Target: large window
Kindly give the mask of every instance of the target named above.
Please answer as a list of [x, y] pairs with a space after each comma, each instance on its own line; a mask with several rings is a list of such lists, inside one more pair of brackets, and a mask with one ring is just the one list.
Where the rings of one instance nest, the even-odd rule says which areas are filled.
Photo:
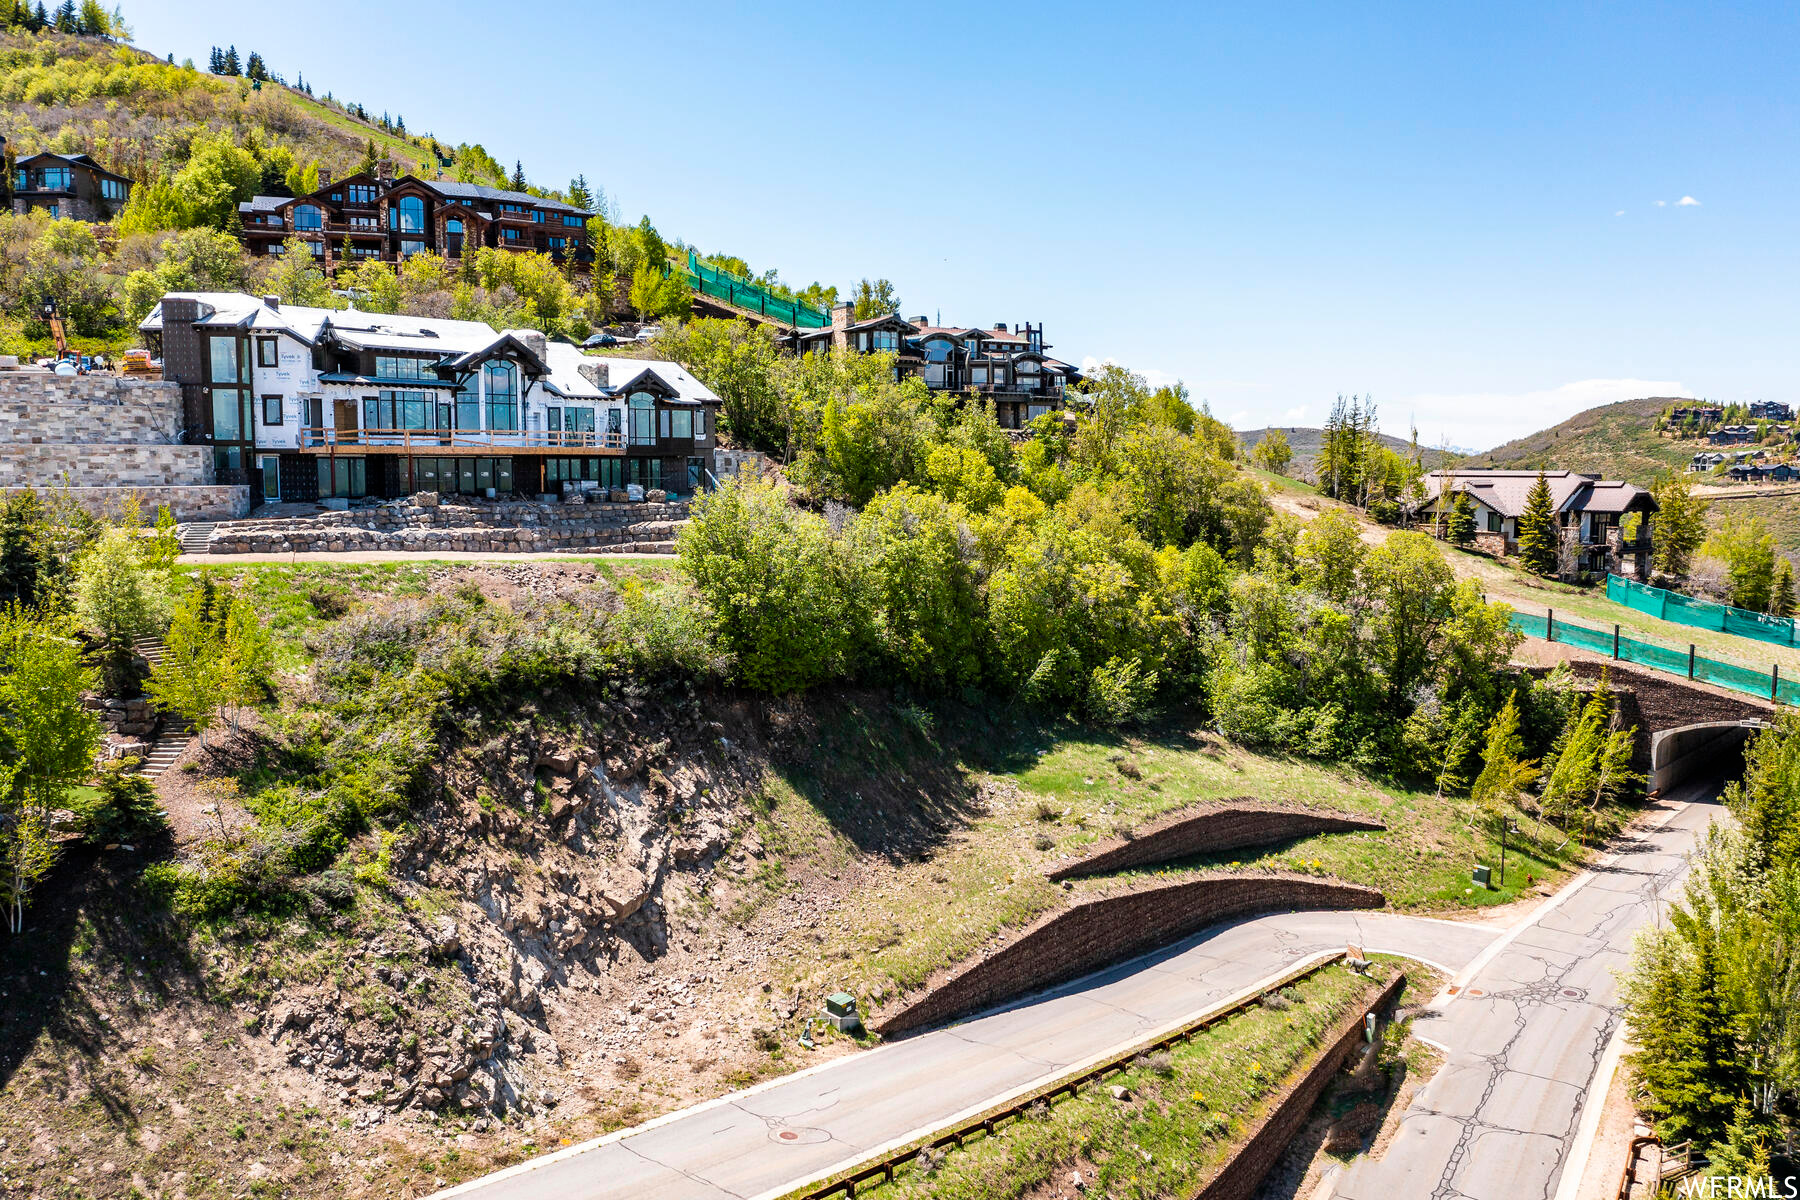
[[41, 190], [62, 191], [71, 190], [71, 169], [66, 167], [51, 167], [42, 169], [41, 180]]
[[579, 228], [585, 227], [586, 218], [574, 215], [563, 215], [562, 222], [565, 226]]
[[241, 404], [239, 391], [232, 388], [215, 388], [212, 392], [212, 432], [215, 443], [244, 440], [244, 432], [240, 414]]
[[123, 200], [127, 198], [127, 183], [122, 180], [103, 178], [101, 182], [101, 194], [103, 198], [110, 200]]
[[382, 390], [376, 398], [364, 398], [364, 428], [372, 430], [398, 430], [423, 431], [432, 429], [436, 404], [430, 394], [422, 391], [404, 391]]
[[433, 369], [434, 360], [416, 357], [389, 355], [375, 355], [375, 376], [381, 379], [414, 380], [437, 380], [437, 375]]
[[236, 336], [212, 336], [209, 347], [211, 372], [209, 377], [213, 383], [236, 383], [240, 379], [238, 346]]
[[876, 330], [871, 335], [871, 346], [874, 351], [896, 351], [898, 347], [898, 335], [896, 331], [890, 330]]
[[445, 250], [448, 257], [456, 258], [461, 256], [464, 237], [464, 225], [460, 219], [450, 219], [445, 222], [446, 242]]
[[518, 427], [517, 369], [511, 362], [490, 362], [483, 367], [488, 406], [488, 430], [493, 431], [515, 431]]
[[570, 444], [591, 444], [594, 440], [593, 435], [595, 431], [595, 410], [590, 407], [570, 407], [564, 410], [564, 429], [571, 436], [567, 439]]
[[318, 230], [322, 228], [323, 222], [321, 209], [314, 205], [307, 204], [298, 206], [293, 210], [294, 218], [294, 229], [299, 230]]
[[460, 380], [456, 398], [456, 429], [465, 432], [479, 431], [482, 427], [481, 422], [478, 375], [472, 374]]
[[403, 196], [393, 202], [389, 209], [390, 229], [407, 233], [422, 233], [425, 229], [424, 202], [422, 198], [417, 196]]
[[371, 205], [375, 203], [375, 186], [367, 184], [350, 184], [347, 189], [348, 196], [347, 203], [354, 205]]
[[663, 438], [691, 439], [693, 435], [692, 422], [692, 411], [683, 409], [664, 409], [660, 414], [660, 423], [661, 434]]
[[402, 257], [409, 257], [424, 253], [427, 249], [424, 240], [408, 239], [400, 242], [400, 252]]
[[642, 392], [632, 393], [629, 401], [631, 412], [631, 443], [635, 445], [653, 445], [656, 439], [655, 428], [655, 400], [651, 394]]

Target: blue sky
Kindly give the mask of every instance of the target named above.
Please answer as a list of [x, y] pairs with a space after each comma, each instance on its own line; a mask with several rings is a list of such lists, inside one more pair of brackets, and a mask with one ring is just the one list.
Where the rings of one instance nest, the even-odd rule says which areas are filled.
[[1337, 391], [1373, 394], [1388, 432], [1480, 449], [1606, 400], [1674, 392], [1729, 400], [1800, 399], [1795, 85], [1800, 6], [1511, 5], [764, 5], [409, 2], [233, 6], [138, 0], [125, 6], [140, 47], [203, 62], [213, 42], [262, 51], [274, 69], [453, 141], [475, 141], [552, 186], [585, 172], [631, 220], [647, 212], [666, 235], [845, 289], [861, 275], [893, 279], [905, 311], [969, 323], [1042, 321], [1059, 356], [1122, 362], [1158, 381], [1179, 379], [1233, 425], [1318, 424]]

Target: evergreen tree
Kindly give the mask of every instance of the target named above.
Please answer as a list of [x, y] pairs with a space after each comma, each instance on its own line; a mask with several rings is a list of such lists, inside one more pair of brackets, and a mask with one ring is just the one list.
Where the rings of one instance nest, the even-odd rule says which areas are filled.
[[79, 32], [85, 36], [106, 37], [112, 32], [112, 23], [106, 11], [97, 0], [82, 0], [77, 20]]
[[1509, 695], [1505, 704], [1490, 723], [1487, 731], [1483, 769], [1472, 786], [1470, 795], [1477, 812], [1503, 821], [1508, 807], [1517, 803], [1527, 787], [1539, 776], [1537, 763], [1521, 760], [1524, 744], [1519, 732], [1520, 719], [1515, 695]]
[[34, 11], [31, 23], [32, 32], [39, 32], [51, 26], [51, 19], [47, 11], [43, 0], [39, 0]]
[[359, 173], [371, 175], [376, 173], [379, 162], [378, 152], [372, 137], [366, 140], [364, 157], [358, 168]]
[[1659, 507], [1652, 520], [1653, 567], [1656, 572], [1677, 578], [1686, 577], [1694, 554], [1706, 538], [1708, 502], [1694, 495], [1691, 483], [1684, 474], [1664, 476], [1653, 482], [1650, 490]]
[[249, 55], [245, 68], [245, 76], [254, 81], [264, 81], [268, 79], [269, 75], [264, 61], [258, 52], [252, 51]]
[[406, 133], [406, 128], [403, 116], [397, 114], [395, 120], [395, 130], [402, 135]]
[[209, 72], [216, 75], [223, 74], [224, 68], [223, 51], [215, 45], [211, 47], [209, 59]]
[[1525, 508], [1517, 522], [1517, 539], [1521, 558], [1527, 569], [1546, 577], [1556, 571], [1560, 536], [1550, 490], [1545, 475], [1540, 471], [1527, 497]]
[[54, 27], [57, 32], [71, 34], [78, 32], [78, 20], [74, 0], [64, 0], [56, 12], [54, 19]]
[[222, 73], [228, 76], [235, 77], [241, 76], [241, 66], [239, 57], [234, 44], [227, 48], [224, 56]]
[[527, 187], [527, 181], [522, 166], [522, 161], [515, 160], [515, 168], [510, 181], [511, 188], [515, 191], [524, 192]]
[[1794, 574], [1792, 561], [1783, 555], [1778, 561], [1775, 570], [1770, 609], [1772, 615], [1785, 618], [1794, 616], [1796, 606]]
[[569, 203], [575, 207], [586, 210], [591, 210], [593, 205], [593, 197], [584, 175], [579, 175], [570, 183], [567, 195]]
[[1450, 507], [1447, 525], [1447, 537], [1454, 545], [1467, 546], [1475, 542], [1476, 522], [1473, 503], [1466, 491], [1458, 490], [1455, 495]]

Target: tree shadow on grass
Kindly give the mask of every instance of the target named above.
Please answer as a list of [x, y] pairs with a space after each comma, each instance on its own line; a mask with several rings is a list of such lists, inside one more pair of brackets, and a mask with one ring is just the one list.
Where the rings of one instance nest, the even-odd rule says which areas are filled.
[[[135, 1126], [136, 1116], [126, 1093], [118, 1086], [118, 1064], [131, 1048], [114, 1026], [202, 989], [201, 974], [184, 937], [165, 910], [147, 900], [140, 879], [146, 864], [170, 856], [174, 846], [165, 834], [150, 842], [107, 850], [71, 842], [30, 899], [23, 931], [0, 944], [0, 1093], [5, 1091], [36, 1050], [80, 1062], [79, 1075], [96, 1103], [121, 1127]], [[56, 1071], [48, 1086], [61, 1087], [62, 1073]]]

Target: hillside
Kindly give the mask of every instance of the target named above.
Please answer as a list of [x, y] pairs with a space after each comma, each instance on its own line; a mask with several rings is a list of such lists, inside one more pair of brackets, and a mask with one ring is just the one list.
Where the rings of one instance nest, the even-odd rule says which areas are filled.
[[299, 167], [313, 164], [342, 176], [363, 163], [370, 141], [403, 172], [436, 171], [442, 156], [452, 161], [445, 174], [479, 183], [504, 183], [498, 164], [481, 147], [450, 147], [430, 138], [403, 135], [352, 115], [340, 101], [315, 97], [271, 81], [257, 88], [246, 78], [216, 76], [187, 65], [168, 63], [147, 52], [99, 38], [10, 30], [0, 33], [0, 130], [14, 154], [50, 151], [90, 154], [104, 166], [138, 181], [157, 179], [183, 168], [196, 140], [225, 132], [241, 145], [251, 137], [263, 146], [288, 148]]
[[[1323, 430], [1312, 427], [1272, 427], [1279, 429], [1287, 439], [1294, 455], [1290, 473], [1296, 476], [1310, 476], [1322, 441]], [[1421, 458], [1428, 470], [1458, 459], [1455, 454], [1421, 446]], [[1252, 449], [1268, 433], [1268, 428], [1238, 431], [1237, 436], [1246, 451]], [[1411, 444], [1405, 440], [1385, 434], [1378, 434], [1379, 439], [1384, 446], [1397, 452], [1407, 452]]]
[[1647, 486], [1657, 475], [1684, 467], [1695, 451], [1696, 443], [1665, 438], [1652, 430], [1652, 422], [1675, 397], [1648, 397], [1587, 409], [1556, 425], [1469, 457], [1467, 464], [1508, 469], [1564, 468]]

